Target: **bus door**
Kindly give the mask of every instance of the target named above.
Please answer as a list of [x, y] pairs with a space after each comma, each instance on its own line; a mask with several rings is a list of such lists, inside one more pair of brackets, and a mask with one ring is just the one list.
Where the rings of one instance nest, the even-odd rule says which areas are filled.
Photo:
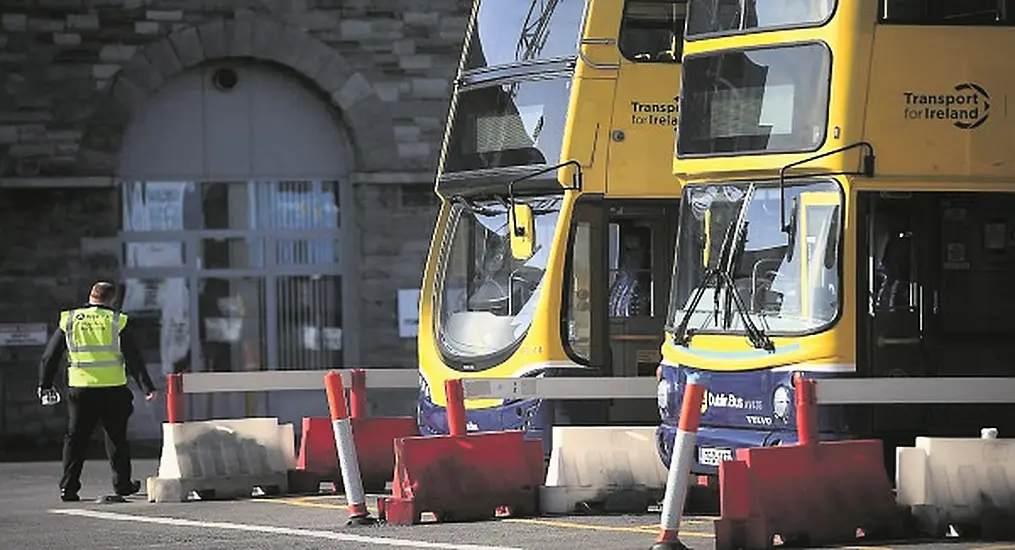
[[[606, 214], [605, 203], [601, 196], [585, 194], [575, 204], [567, 265], [567, 288], [564, 295], [563, 328], [566, 347], [570, 358], [589, 368], [584, 374], [591, 376], [607, 376], [611, 369], [607, 340], [608, 330], [606, 321], [607, 295], [605, 271], [606, 259]], [[561, 400], [554, 403], [554, 425], [581, 425], [602, 426], [608, 422], [608, 400]], [[572, 373], [563, 373], [566, 377]]]
[[[931, 243], [925, 242], [929, 226], [923, 214], [927, 197], [910, 193], [861, 193], [859, 199], [862, 232], [858, 241], [857, 275], [860, 280], [860, 296], [866, 296], [865, 303], [859, 303], [857, 336], [859, 348], [856, 353], [859, 375], [875, 377], [920, 377], [930, 375], [933, 369], [927, 362], [923, 291], [927, 276], [922, 266]], [[928, 424], [926, 409], [922, 407], [884, 405], [869, 407], [871, 429], [877, 434], [905, 433], [925, 428]]]
[[[661, 360], [660, 352], [663, 339], [679, 205], [679, 200], [658, 200], [650, 201], [613, 201], [608, 203], [606, 235], [608, 269], [601, 271], [606, 278], [607, 297], [608, 341], [610, 359], [610, 375], [618, 377], [653, 376]], [[611, 423], [658, 423], [658, 412], [655, 400], [616, 399], [610, 405], [609, 418]]]
[[[976, 193], [929, 193], [925, 214], [926, 236], [916, 236], [926, 260], [919, 264], [927, 274], [923, 300], [923, 318], [924, 351], [930, 375], [942, 377], [1015, 377], [1015, 228], [1015, 197], [1012, 193], [980, 192]], [[941, 436], [978, 437], [981, 427], [996, 427], [1001, 434], [1011, 434], [1015, 428], [1015, 409], [1012, 405], [971, 403], [960, 405], [936, 405], [927, 407], [928, 425]]]

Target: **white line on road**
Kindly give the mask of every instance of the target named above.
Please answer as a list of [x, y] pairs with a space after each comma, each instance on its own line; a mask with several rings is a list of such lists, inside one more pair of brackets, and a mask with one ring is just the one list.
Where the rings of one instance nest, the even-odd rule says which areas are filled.
[[312, 538], [326, 539], [330, 540], [402, 547], [455, 550], [522, 550], [518, 548], [442, 543], [347, 534], [321, 530], [313, 530], [223, 522], [210, 522], [164, 517], [135, 515], [94, 511], [82, 509], [51, 509], [51, 513], [116, 521], [127, 521], [186, 527], [254, 532]]

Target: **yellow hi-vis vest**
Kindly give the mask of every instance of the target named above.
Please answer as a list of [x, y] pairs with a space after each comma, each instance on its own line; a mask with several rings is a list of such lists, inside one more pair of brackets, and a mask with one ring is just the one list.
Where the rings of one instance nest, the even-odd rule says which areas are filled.
[[67, 349], [68, 365], [68, 383], [70, 387], [100, 387], [123, 386], [127, 384], [124, 360], [120, 350], [120, 333], [127, 323], [127, 315], [98, 307], [87, 307], [61, 312], [60, 325], [64, 330]]

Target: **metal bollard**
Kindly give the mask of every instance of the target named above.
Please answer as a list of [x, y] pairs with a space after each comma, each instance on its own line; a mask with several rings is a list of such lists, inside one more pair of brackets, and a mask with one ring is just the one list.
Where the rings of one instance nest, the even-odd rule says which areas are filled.
[[679, 528], [685, 502], [691, 465], [694, 460], [694, 453], [696, 438], [701, 416], [702, 401], [704, 397], [705, 387], [703, 376], [693, 373], [688, 375], [681, 408], [681, 412], [666, 484], [660, 523], [660, 532], [651, 550], [667, 550], [687, 547], [679, 540]]
[[334, 434], [339, 460], [339, 464], [345, 490], [349, 514], [347, 525], [371, 525], [376, 523], [376, 519], [371, 517], [366, 502], [352, 431], [341, 374], [336, 371], [329, 371], [325, 376], [325, 383]]

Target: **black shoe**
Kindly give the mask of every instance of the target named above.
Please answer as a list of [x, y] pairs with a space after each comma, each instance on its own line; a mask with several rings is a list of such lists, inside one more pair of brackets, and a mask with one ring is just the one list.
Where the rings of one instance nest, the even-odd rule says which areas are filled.
[[61, 500], [64, 502], [76, 502], [80, 500], [79, 494], [65, 491], [61, 491]]
[[96, 502], [101, 504], [106, 503], [123, 503], [128, 502], [123, 496], [117, 495], [106, 495], [96, 499]]
[[130, 486], [126, 488], [117, 488], [115, 491], [116, 495], [123, 496], [127, 496], [135, 494], [140, 491], [141, 483], [139, 480], [134, 480], [130, 482]]

